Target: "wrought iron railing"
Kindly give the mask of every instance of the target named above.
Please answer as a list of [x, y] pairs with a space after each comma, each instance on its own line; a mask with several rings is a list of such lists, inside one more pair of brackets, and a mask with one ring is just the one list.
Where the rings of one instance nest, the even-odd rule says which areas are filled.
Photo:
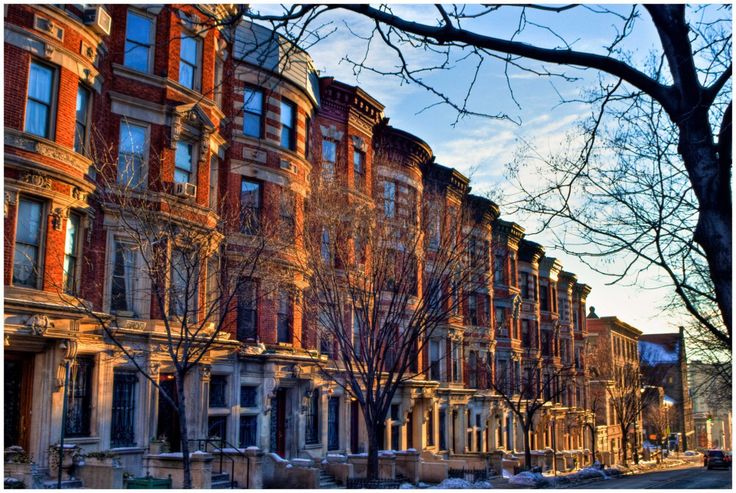
[[[223, 438], [213, 437], [195, 440], [198, 450], [215, 454], [219, 454], [219, 472], [221, 475], [224, 471], [224, 460], [227, 459], [230, 463], [230, 489], [235, 487], [234, 473], [235, 457], [245, 457], [244, 453]], [[246, 475], [249, 475], [249, 471], [247, 471]]]
[[469, 482], [475, 482], [487, 480], [490, 476], [488, 468], [482, 469], [468, 469], [464, 468], [458, 469], [448, 468], [448, 478], [458, 478], [463, 479]]

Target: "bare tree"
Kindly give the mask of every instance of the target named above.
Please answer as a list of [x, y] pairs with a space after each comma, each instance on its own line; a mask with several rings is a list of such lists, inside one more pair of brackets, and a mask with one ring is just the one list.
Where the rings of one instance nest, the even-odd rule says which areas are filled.
[[[732, 311], [731, 264], [732, 253], [730, 176], [732, 163], [731, 148], [731, 36], [730, 11], [727, 7], [671, 5], [632, 6], [630, 10], [578, 5], [552, 6], [527, 5], [495, 6], [433, 5], [436, 22], [418, 22], [395, 14], [387, 5], [343, 4], [317, 5], [285, 5], [282, 12], [268, 15], [250, 9], [245, 15], [251, 19], [264, 21], [293, 41], [320, 38], [320, 29], [307, 29], [315, 24], [315, 19], [337, 9], [364, 16], [373, 23], [373, 30], [365, 37], [366, 55], [358, 61], [347, 58], [357, 73], [364, 70], [395, 77], [424, 88], [437, 98], [437, 104], [445, 104], [457, 111], [458, 117], [477, 115], [511, 118], [506, 113], [484, 114], [469, 107], [476, 84], [482, 84], [481, 69], [484, 63], [496, 59], [504, 63], [510, 97], [515, 98], [508, 70], [520, 70], [533, 75], [573, 83], [579, 80], [579, 70], [593, 70], [600, 75], [601, 90], [592, 92], [584, 100], [599, 107], [580, 153], [585, 164], [597, 148], [597, 133], [601, 120], [610, 115], [608, 109], [620, 103], [620, 112], [650, 104], [671, 123], [671, 139], [675, 143], [698, 215], [681, 233], [690, 236], [702, 253], [724, 331], [703, 323], [704, 327], [731, 347]], [[614, 22], [615, 34], [599, 50], [581, 51], [552, 27], [561, 19], [572, 25], [581, 9]], [[644, 58], [644, 66], [636, 61], [626, 46], [626, 41], [641, 22], [641, 11], [645, 10], [660, 40], [659, 50]], [[460, 64], [470, 65], [473, 73], [466, 91], [458, 97], [433, 83], [430, 76], [434, 72], [448, 70]], [[518, 9], [518, 24], [512, 34], [505, 38], [488, 34], [487, 27], [496, 16], [511, 9]], [[377, 44], [382, 44], [396, 56], [396, 64], [388, 70], [369, 65], [367, 53]], [[569, 174], [567, 181], [554, 191], [562, 196], [564, 206], [572, 198], [571, 187], [586, 173], [582, 172]], [[549, 33], [557, 46], [545, 47], [525, 39], [535, 29]], [[428, 57], [412, 57], [415, 51], [432, 55]], [[560, 71], [551, 70], [545, 63], [563, 67]]]
[[[333, 171], [345, 162], [339, 160], [334, 166], [327, 164], [313, 176], [303, 229], [304, 256], [301, 260], [301, 268], [308, 286], [304, 293], [305, 336], [328, 357], [312, 359], [319, 371], [357, 401], [364, 417], [368, 438], [368, 478], [378, 478], [378, 452], [383, 442], [385, 424], [393, 397], [405, 382], [422, 377], [429, 369], [422, 356], [431, 337], [446, 323], [449, 316], [460, 316], [464, 294], [475, 285], [489, 282], [487, 265], [474, 265], [466, 249], [468, 240], [478, 229], [467, 208], [459, 202], [457, 208], [446, 208], [439, 196], [434, 197], [426, 184], [421, 202], [417, 190], [398, 194], [396, 200], [390, 199], [375, 202], [367, 196], [350, 191], [344, 178], [336, 178]], [[378, 146], [373, 149], [373, 166], [397, 166], [388, 150]], [[439, 230], [428, 231], [429, 218], [442, 218]], [[383, 196], [377, 179], [366, 185], [375, 195]]]
[[[260, 261], [264, 252], [272, 248], [264, 231], [247, 237], [236, 260], [225, 261], [222, 246], [224, 231], [240, 229], [244, 223], [253, 224], [246, 211], [239, 213], [221, 204], [221, 209], [196, 202], [194, 197], [183, 198], [173, 193], [177, 183], [166, 182], [153, 165], [148, 175], [143, 174], [140, 157], [141, 149], [132, 137], [122, 139], [120, 152], [116, 154], [110, 144], [97, 135], [93, 161], [96, 190], [89, 200], [98, 217], [104, 217], [105, 228], [113, 231], [114, 239], [107, 262], [105, 251], [90, 251], [86, 259], [79, 259], [85, 279], [100, 279], [78, 285], [74, 280], [78, 266], [64, 263], [65, 281], [57, 287], [60, 299], [77, 310], [101, 329], [105, 339], [116, 347], [144, 378], [150, 381], [177, 415], [184, 472], [183, 488], [191, 488], [190, 441], [197, 438], [188, 427], [189, 393], [185, 387], [185, 380], [200, 364], [208, 363], [215, 355], [237, 351], [237, 342], [229, 340], [238, 293], [245, 280], [264, 268]], [[175, 390], [160, 384], [156, 368], [159, 363], [174, 373]], [[111, 286], [105, 302], [101, 294], [107, 291], [107, 282]], [[152, 151], [149, 163], [158, 162]], [[140, 318], [150, 321], [150, 326], [140, 323]], [[94, 227], [101, 227], [104, 222], [100, 221]]]
[[522, 360], [522, 374], [516, 375], [510, 372], [508, 368], [497, 369], [496, 378], [491, 385], [495, 392], [501, 397], [508, 407], [517, 418], [523, 430], [524, 444], [524, 461], [525, 469], [529, 470], [532, 466], [531, 445], [531, 436], [541, 411], [558, 401], [567, 391], [567, 382], [573, 379], [576, 372], [574, 365], [565, 365], [557, 367], [548, 365], [537, 349], [530, 347], [525, 350]]

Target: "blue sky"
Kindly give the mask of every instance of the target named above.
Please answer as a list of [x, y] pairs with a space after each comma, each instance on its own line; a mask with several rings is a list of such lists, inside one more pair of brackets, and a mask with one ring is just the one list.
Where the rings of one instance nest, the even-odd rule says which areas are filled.
[[[553, 80], [516, 69], [510, 69], [508, 83], [502, 62], [493, 59], [485, 61], [468, 104], [473, 111], [509, 115], [514, 121], [476, 117], [468, 117], [456, 123], [455, 111], [446, 106], [431, 106], [437, 99], [418, 85], [401, 83], [398, 79], [364, 71], [358, 74], [345, 58], [362, 59], [366, 43], [353, 34], [367, 35], [372, 27], [368, 21], [354, 14], [337, 11], [324, 16], [323, 21], [332, 23], [326, 29], [336, 28], [331, 35], [308, 49], [322, 75], [332, 76], [346, 83], [360, 86], [386, 106], [385, 113], [392, 125], [417, 135], [431, 146], [439, 163], [456, 168], [470, 177], [474, 193], [510, 194], [511, 190], [506, 175], [507, 164], [512, 161], [521, 139], [531, 142], [543, 151], [553, 152], [575, 128], [575, 124], [590, 113], [590, 107], [577, 103], [560, 104], [560, 95], [569, 98], [578, 97], [596, 81], [597, 73], [565, 69], [567, 73], [580, 77], [576, 83]], [[587, 306], [595, 306], [598, 315], [615, 315], [646, 332], [673, 332], [681, 322], [676, 314], [664, 313], [661, 308], [670, 291], [652, 288], [657, 285], [652, 272], [620, 285], [607, 286], [608, 279], [594, 272], [576, 258], [547, 247], [547, 255], [559, 258], [566, 270], [577, 273], [580, 281], [593, 287]], [[575, 49], [602, 53], [602, 47], [612, 39], [621, 23], [615, 16], [596, 13], [584, 6], [561, 14], [531, 12], [526, 20], [550, 27]], [[426, 80], [443, 93], [463, 97], [473, 75], [474, 63], [456, 62], [451, 69], [428, 74]], [[640, 60], [659, 45], [656, 34], [646, 13], [642, 11], [631, 36], [622, 47], [634, 60]], [[467, 27], [500, 36], [512, 34], [518, 23], [520, 8], [511, 7]], [[438, 16], [435, 6], [419, 4], [391, 5], [393, 12], [418, 22], [435, 23]], [[390, 70], [398, 61], [390, 49], [375, 40], [369, 52], [368, 65]], [[562, 42], [552, 32], [528, 24], [520, 40], [549, 47], [557, 47]], [[438, 58], [429, 52], [405, 51], [411, 64], [429, 66]], [[529, 231], [534, 229], [536, 219], [508, 216], [502, 208], [502, 218], [519, 221]], [[547, 232], [528, 238], [546, 245], [552, 244]], [[631, 6], [616, 5], [609, 8], [621, 13], [629, 13]], [[255, 9], [273, 11], [277, 5], [254, 5]], [[510, 96], [509, 81], [517, 102]]]

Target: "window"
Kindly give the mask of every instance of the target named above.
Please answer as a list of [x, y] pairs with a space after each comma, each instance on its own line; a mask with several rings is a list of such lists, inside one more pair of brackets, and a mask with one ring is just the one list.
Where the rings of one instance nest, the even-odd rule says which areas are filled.
[[244, 91], [244, 114], [243, 131], [245, 135], [257, 138], [262, 138], [263, 95], [263, 91], [247, 88]]
[[90, 90], [81, 84], [78, 87], [76, 106], [75, 138], [74, 147], [75, 152], [87, 155], [88, 123], [89, 113], [91, 94]]
[[135, 258], [134, 252], [130, 245], [116, 240], [114, 243], [113, 266], [111, 296], [111, 303], [110, 310], [117, 312], [133, 312], [134, 282], [134, 277], [136, 273]]
[[227, 438], [227, 420], [228, 416], [208, 416], [208, 438], [218, 438], [224, 440]]
[[438, 381], [441, 379], [440, 368], [440, 344], [438, 340], [430, 340], [429, 350], [430, 370], [430, 379], [433, 380]]
[[431, 447], [435, 445], [434, 426], [434, 410], [430, 409], [428, 416], [426, 428], [426, 437], [427, 445]]
[[441, 216], [438, 214], [433, 214], [431, 218], [429, 219], [430, 223], [429, 248], [433, 250], [437, 250], [440, 246], [441, 240]]
[[478, 373], [478, 357], [476, 351], [470, 351], [468, 357], [468, 383], [470, 388], [477, 388], [478, 384], [477, 371]]
[[175, 156], [175, 162], [174, 183], [192, 183], [193, 167], [193, 151], [194, 146], [192, 143], [184, 141], [178, 141]]
[[254, 234], [259, 230], [260, 221], [261, 184], [244, 178], [241, 183], [240, 206], [240, 227], [242, 233], [249, 234]]
[[529, 299], [529, 274], [525, 272], [520, 272], [521, 292], [521, 296], [525, 299]]
[[244, 408], [253, 407], [257, 407], [257, 386], [245, 385], [241, 386], [240, 397], [240, 406]]
[[309, 403], [307, 407], [307, 414], [305, 418], [306, 422], [305, 435], [305, 444], [310, 445], [319, 444], [319, 406], [320, 394], [319, 389], [313, 389], [309, 397]]
[[361, 332], [360, 316], [359, 316], [357, 308], [353, 308], [352, 313], [352, 342], [353, 350], [358, 359], [362, 359], [361, 356], [362, 348], [361, 341], [362, 337]]
[[40, 271], [40, 253], [42, 233], [42, 215], [44, 206], [41, 202], [22, 197], [19, 201], [17, 217], [13, 272], [13, 285], [37, 288]]
[[365, 177], [365, 153], [358, 150], [354, 150], [353, 155], [354, 179], [354, 188], [360, 190], [364, 190], [366, 182]]
[[549, 331], [543, 330], [541, 334], [541, 347], [543, 356], [548, 356], [552, 355], [551, 346], [552, 340]]
[[152, 67], [151, 58], [152, 58], [153, 30], [154, 23], [152, 18], [128, 10], [126, 24], [126, 33], [124, 63], [125, 66], [142, 72], [150, 72]]
[[257, 284], [251, 280], [246, 280], [241, 282], [237, 300], [237, 340], [242, 341], [255, 340], [257, 336], [257, 320], [258, 316], [257, 307]]
[[111, 447], [127, 447], [136, 445], [135, 436], [136, 389], [138, 381], [137, 374], [133, 371], [118, 371], [114, 371], [113, 387], [111, 429]]
[[518, 281], [517, 272], [517, 260], [516, 256], [513, 252], [510, 256], [510, 260], [511, 264], [510, 269], [510, 285], [515, 286], [517, 286], [517, 279]]
[[209, 403], [209, 408], [218, 408], [227, 407], [227, 376], [223, 375], [212, 375], [210, 380]]
[[323, 229], [321, 236], [321, 258], [324, 263], [329, 264], [331, 259], [331, 248], [330, 235], [328, 229]]
[[220, 265], [220, 253], [216, 251], [207, 258], [206, 289], [206, 302], [208, 318], [214, 321], [218, 320], [220, 316], [220, 303], [224, 301], [220, 287], [220, 278], [221, 274]]
[[169, 315], [191, 321], [196, 320], [196, 315], [198, 311], [197, 303], [198, 299], [199, 269], [198, 257], [195, 252], [178, 249], [173, 249], [171, 257], [171, 269], [169, 299]]
[[179, 83], [188, 88], [194, 90], [198, 90], [200, 85], [199, 65], [200, 49], [200, 40], [192, 36], [185, 36], [181, 38], [180, 54]]
[[50, 139], [52, 115], [52, 106], [53, 88], [55, 72], [52, 68], [32, 60], [30, 68], [27, 97], [26, 112], [25, 131], [38, 136]]
[[312, 122], [311, 118], [307, 115], [305, 122], [305, 157], [309, 157], [311, 154], [311, 132], [312, 134], [311, 128]]
[[335, 450], [339, 449], [339, 433], [340, 397], [336, 396], [332, 396], [328, 398], [328, 450]]
[[279, 303], [277, 317], [277, 332], [278, 342], [288, 343], [291, 342], [292, 309], [291, 304], [291, 295], [286, 291], [281, 290], [279, 297]]
[[288, 189], [284, 188], [282, 191], [280, 203], [280, 219], [285, 241], [293, 239], [295, 231], [295, 219], [294, 215], [295, 209], [295, 205], [294, 194]]
[[257, 446], [257, 431], [258, 415], [245, 415], [240, 417], [239, 441], [239, 445], [241, 448], [253, 446]]
[[322, 179], [331, 179], [334, 177], [335, 169], [337, 147], [336, 142], [328, 140], [322, 140]]
[[521, 320], [522, 344], [522, 346], [526, 348], [531, 347], [530, 322], [529, 320]]
[[282, 99], [280, 107], [281, 113], [280, 117], [281, 125], [281, 146], [290, 150], [295, 150], [296, 144], [295, 131], [296, 113], [296, 109], [293, 103], [283, 100]]
[[395, 210], [396, 198], [396, 184], [393, 182], [384, 182], [384, 192], [383, 196], [384, 202], [384, 213], [385, 217], [389, 218], [393, 218], [395, 216], [396, 208]]
[[224, 64], [223, 59], [217, 55], [215, 65], [215, 77], [214, 98], [217, 106], [222, 107], [223, 84]]
[[447, 417], [445, 408], [441, 408], [439, 412], [439, 450], [447, 450], [447, 442], [446, 438], [447, 426]]
[[477, 326], [479, 323], [478, 314], [477, 299], [475, 294], [468, 296], [468, 318], [471, 325]]
[[79, 240], [80, 216], [75, 213], [70, 213], [67, 219], [64, 260], [64, 265], [63, 269], [64, 275], [64, 279], [63, 283], [65, 292], [73, 294], [77, 293], [77, 269], [79, 253]]
[[550, 311], [549, 288], [546, 284], [540, 284], [540, 309], [543, 311]]
[[144, 182], [144, 170], [146, 135], [146, 127], [141, 126], [122, 121], [120, 128], [120, 134], [118, 154], [118, 183], [124, 186], [138, 189], [142, 187]]
[[69, 380], [69, 384], [67, 403], [67, 410], [65, 428], [66, 436], [71, 437], [79, 437], [90, 436], [91, 408], [91, 390], [92, 368], [93, 365], [92, 358], [84, 357], [77, 357], [73, 370], [71, 374], [75, 377]]

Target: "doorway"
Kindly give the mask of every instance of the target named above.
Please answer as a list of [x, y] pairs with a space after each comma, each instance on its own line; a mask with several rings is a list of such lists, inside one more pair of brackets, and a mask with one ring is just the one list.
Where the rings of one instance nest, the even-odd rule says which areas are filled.
[[34, 353], [22, 353], [6, 352], [4, 362], [5, 381], [4, 394], [4, 448], [14, 445], [21, 446], [25, 451], [29, 451], [29, 438], [31, 426], [31, 408]]
[[286, 389], [279, 388], [271, 401], [270, 443], [270, 451], [277, 453], [280, 457], [285, 458], [286, 442], [285, 444], [286, 434]]
[[161, 393], [166, 392], [176, 403], [177, 397], [177, 393], [175, 377], [173, 374], [161, 374], [159, 381], [159, 398], [158, 409], [157, 438], [161, 438], [165, 436], [172, 452], [177, 452], [181, 450], [181, 439], [179, 415], [177, 411]]

